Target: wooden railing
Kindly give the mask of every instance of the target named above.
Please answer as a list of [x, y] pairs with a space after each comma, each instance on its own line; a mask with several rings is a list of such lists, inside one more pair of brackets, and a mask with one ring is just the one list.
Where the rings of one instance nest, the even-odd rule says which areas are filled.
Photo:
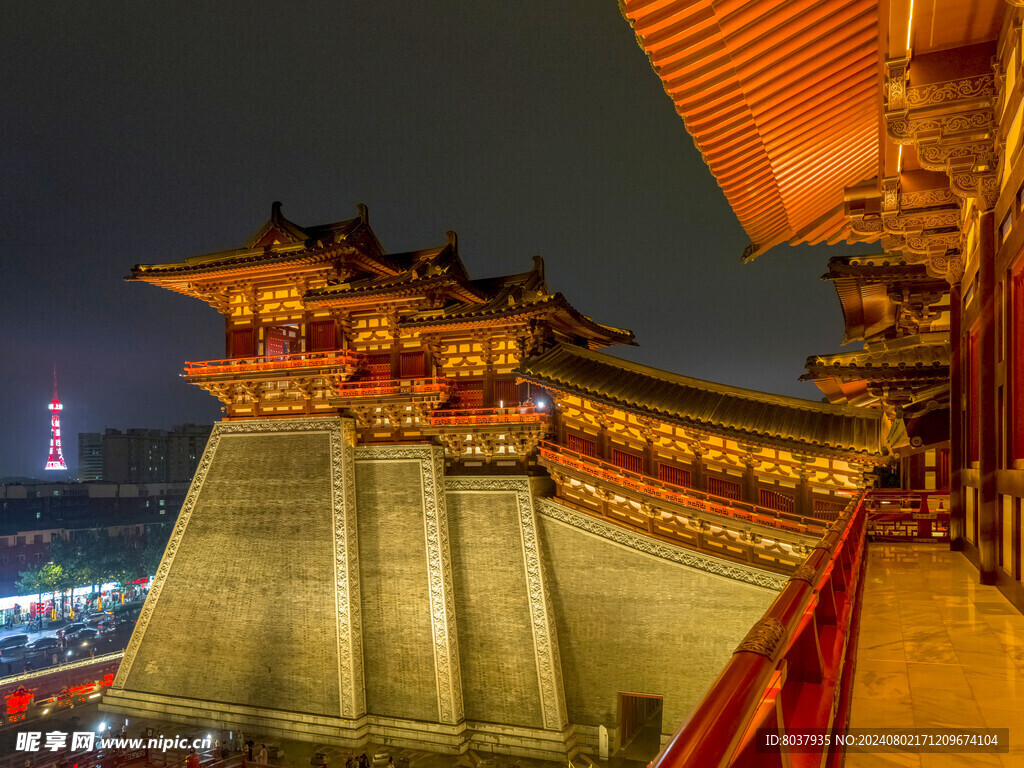
[[487, 408], [435, 411], [428, 416], [430, 426], [462, 426], [502, 424], [546, 423], [549, 419], [548, 413], [530, 405], [521, 407]]
[[193, 362], [186, 362], [184, 369], [186, 377], [217, 375], [229, 375], [238, 373], [269, 372], [294, 369], [339, 367], [356, 368], [360, 361], [358, 356], [346, 350], [307, 352], [284, 355], [273, 355], [251, 356]]
[[740, 501], [715, 496], [696, 490], [673, 485], [649, 476], [632, 472], [595, 458], [587, 456], [551, 442], [545, 441], [540, 444], [540, 455], [542, 460], [569, 468], [620, 486], [626, 489], [700, 511], [814, 536], [819, 536], [828, 524], [824, 521], [791, 513], [782, 512]]
[[867, 500], [867, 533], [869, 540], [928, 542], [949, 542], [949, 491], [931, 491], [888, 489], [871, 491]]
[[448, 391], [451, 385], [449, 379], [438, 377], [432, 378], [406, 378], [383, 380], [361, 380], [344, 382], [336, 386], [336, 393], [342, 398], [377, 397], [406, 394], [442, 394]]
[[844, 729], [847, 724], [864, 569], [866, 516], [863, 493], [846, 508], [739, 646], [693, 713], [653, 761], [652, 768], [708, 768], [807, 765], [838, 767], [842, 760], [842, 752], [824, 747], [809, 752], [805, 745], [797, 754], [785, 754], [785, 747], [766, 748], [769, 736], [782, 736], [792, 729]]

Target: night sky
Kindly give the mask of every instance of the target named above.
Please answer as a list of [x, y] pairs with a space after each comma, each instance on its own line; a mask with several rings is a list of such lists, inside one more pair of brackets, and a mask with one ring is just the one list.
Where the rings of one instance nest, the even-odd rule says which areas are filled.
[[779, 248], [747, 266], [739, 259], [747, 240], [613, 0], [426, 2], [124, 2], [40, 3], [34, 0], [0, 2], [0, 254], [4, 288], [0, 298], [0, 476], [45, 475], [52, 365], [57, 365], [64, 411], [65, 457], [77, 468], [77, 432], [213, 421], [220, 414], [218, 401], [179, 379], [182, 361], [223, 357], [223, 319], [204, 303], [123, 279], [131, 267], [240, 246], [268, 219], [272, 200], [282, 200], [286, 216], [302, 226], [352, 218], [360, 201], [368, 204], [371, 224], [388, 252], [441, 245], [449, 228], [458, 232], [461, 257], [474, 278], [527, 270], [535, 252], [545, 257], [549, 286], [599, 321], [634, 330], [640, 347], [615, 351], [629, 359], [701, 378], [818, 400], [817, 388], [797, 382], [808, 354], [837, 351], [842, 335], [840, 308], [831, 284], [819, 280], [829, 256], [852, 252], [852, 248]]

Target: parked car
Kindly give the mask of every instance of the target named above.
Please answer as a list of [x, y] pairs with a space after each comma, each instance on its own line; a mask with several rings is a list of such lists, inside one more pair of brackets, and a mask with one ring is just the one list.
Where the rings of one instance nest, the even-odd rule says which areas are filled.
[[91, 616], [86, 622], [88, 628], [104, 631], [110, 628], [114, 625], [114, 619], [112, 614], [106, 613], [102, 613]]
[[57, 635], [60, 637], [71, 638], [79, 631], [84, 629], [88, 626], [83, 622], [74, 622], [66, 625], [57, 631]]
[[60, 643], [59, 637], [51, 636], [47, 636], [39, 638], [26, 646], [27, 650], [32, 651], [50, 650], [59, 647]]
[[92, 628], [87, 628], [77, 631], [73, 638], [74, 642], [84, 645], [91, 644], [99, 634], [99, 630]]
[[29, 634], [14, 634], [0, 639], [0, 652], [11, 649], [19, 648], [23, 648], [29, 644]]

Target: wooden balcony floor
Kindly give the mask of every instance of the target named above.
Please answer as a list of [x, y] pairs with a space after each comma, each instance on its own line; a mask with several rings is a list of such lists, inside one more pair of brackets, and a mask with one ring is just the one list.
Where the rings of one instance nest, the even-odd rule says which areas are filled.
[[977, 571], [963, 555], [940, 544], [870, 543], [849, 728], [948, 727], [1010, 728], [1010, 754], [925, 753], [921, 754], [847, 753], [846, 768], [898, 766], [1024, 766], [1024, 618], [994, 586], [980, 586]]

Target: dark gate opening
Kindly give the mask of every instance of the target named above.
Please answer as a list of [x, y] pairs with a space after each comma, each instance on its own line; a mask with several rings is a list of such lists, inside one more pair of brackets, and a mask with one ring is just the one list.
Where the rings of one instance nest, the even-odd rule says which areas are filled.
[[648, 763], [659, 753], [662, 727], [663, 698], [656, 695], [620, 692], [620, 748], [617, 755], [623, 758]]

